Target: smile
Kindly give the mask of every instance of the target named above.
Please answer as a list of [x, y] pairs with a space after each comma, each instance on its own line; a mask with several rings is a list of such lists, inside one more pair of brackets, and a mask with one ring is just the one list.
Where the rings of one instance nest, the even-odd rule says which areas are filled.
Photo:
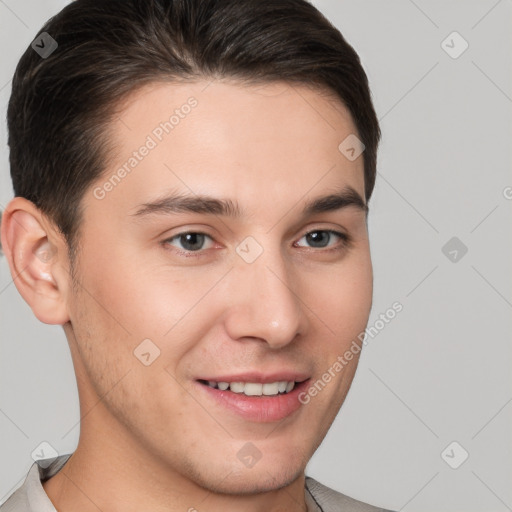
[[229, 390], [235, 393], [242, 393], [248, 396], [274, 396], [280, 394], [285, 394], [290, 392], [294, 389], [296, 382], [294, 381], [279, 381], [268, 383], [244, 382], [227, 382], [205, 381], [200, 380], [200, 382], [207, 385], [212, 388], [224, 391]]
[[[239, 376], [234, 376], [234, 380], [229, 379], [223, 380], [201, 379], [195, 380], [198, 387], [198, 393], [214, 406], [218, 407], [229, 414], [234, 414], [246, 421], [266, 423], [279, 421], [291, 416], [303, 406], [298, 397], [301, 391], [307, 388], [310, 378], [300, 375], [281, 376], [282, 380], [275, 380], [275, 378], [257, 378], [248, 376], [246, 381], [241, 381]], [[255, 382], [255, 380], [266, 380], [266, 382]]]

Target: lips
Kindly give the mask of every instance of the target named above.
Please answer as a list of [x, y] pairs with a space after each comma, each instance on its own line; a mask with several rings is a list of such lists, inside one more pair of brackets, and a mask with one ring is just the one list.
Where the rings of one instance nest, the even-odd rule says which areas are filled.
[[298, 398], [301, 391], [306, 388], [310, 379], [307, 374], [294, 372], [281, 372], [272, 374], [249, 373], [234, 375], [210, 376], [196, 380], [199, 392], [216, 406], [226, 410], [245, 420], [257, 422], [273, 422], [281, 420], [297, 411], [302, 405]]

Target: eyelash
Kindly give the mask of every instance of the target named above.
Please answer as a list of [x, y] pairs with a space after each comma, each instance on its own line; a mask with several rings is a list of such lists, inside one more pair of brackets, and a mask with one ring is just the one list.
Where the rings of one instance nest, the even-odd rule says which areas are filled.
[[[321, 252], [326, 252], [339, 251], [349, 246], [351, 242], [351, 237], [344, 233], [335, 230], [325, 229], [317, 229], [306, 232], [301, 238], [301, 239], [313, 233], [329, 233], [338, 236], [341, 240], [340, 246], [328, 248], [317, 248], [311, 247], [311, 249], [317, 249]], [[213, 240], [211, 236], [206, 233], [198, 231], [184, 231], [164, 240], [161, 242], [167, 250], [173, 250], [179, 254], [188, 257], [200, 257], [205, 250], [202, 249], [195, 251], [172, 249], [167, 248], [170, 242], [183, 236], [190, 234], [204, 235]]]

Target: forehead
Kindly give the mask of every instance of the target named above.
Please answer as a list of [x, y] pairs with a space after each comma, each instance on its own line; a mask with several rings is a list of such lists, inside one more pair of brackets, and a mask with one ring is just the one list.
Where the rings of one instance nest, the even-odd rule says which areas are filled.
[[277, 198], [292, 196], [294, 202], [309, 191], [318, 193], [347, 184], [364, 196], [364, 166], [362, 157], [350, 161], [337, 148], [344, 139], [358, 132], [346, 107], [332, 95], [306, 86], [279, 82], [256, 85], [245, 85], [235, 81], [215, 80], [186, 83], [154, 83], [140, 89], [126, 100], [109, 129], [109, 136], [114, 143], [116, 154], [112, 164], [101, 179], [103, 183], [121, 168], [125, 169], [122, 180], [111, 187], [108, 196], [111, 201], [122, 201], [127, 209], [138, 198], [150, 199], [169, 190], [237, 197], [239, 202], [247, 201], [255, 208], [259, 205], [266, 207]]

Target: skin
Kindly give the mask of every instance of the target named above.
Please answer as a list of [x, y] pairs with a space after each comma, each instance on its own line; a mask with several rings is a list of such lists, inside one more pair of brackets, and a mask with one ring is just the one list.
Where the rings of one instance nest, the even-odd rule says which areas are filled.
[[[132, 94], [108, 130], [117, 147], [111, 167], [85, 192], [75, 287], [70, 276], [65, 242], [53, 224], [30, 202], [17, 196], [6, 207], [2, 224], [2, 241], [18, 290], [41, 322], [63, 325], [68, 340], [78, 384], [81, 418], [79, 446], [62, 470], [42, 486], [59, 512], [118, 511], [278, 511], [305, 510], [304, 469], [333, 421], [350, 387], [359, 357], [355, 356], [320, 393], [286, 419], [275, 422], [248, 421], [199, 394], [196, 379], [203, 375], [290, 368], [309, 374], [313, 383], [344, 353], [366, 326], [371, 308], [373, 278], [365, 211], [352, 206], [301, 218], [304, 202], [350, 185], [364, 199], [363, 155], [351, 162], [337, 149], [341, 141], [357, 131], [349, 113], [338, 100], [311, 88], [283, 83], [245, 86], [229, 80], [183, 84], [155, 83]], [[143, 204], [169, 191], [210, 195], [238, 202], [245, 215], [239, 219], [208, 214], [173, 213], [136, 218], [133, 214]], [[92, 193], [126, 161], [154, 128], [192, 95], [199, 103], [148, 155], [101, 200]], [[186, 256], [182, 238], [164, 241], [182, 232], [207, 233], [202, 249]], [[247, 264], [234, 249], [249, 235], [264, 249], [255, 261]], [[134, 350], [147, 337], [160, 349], [160, 355], [147, 367], [134, 356]], [[313, 245], [305, 233], [332, 229], [351, 236], [348, 244], [333, 234], [323, 247]], [[249, 441], [262, 455], [251, 469], [242, 464], [236, 454]]]

